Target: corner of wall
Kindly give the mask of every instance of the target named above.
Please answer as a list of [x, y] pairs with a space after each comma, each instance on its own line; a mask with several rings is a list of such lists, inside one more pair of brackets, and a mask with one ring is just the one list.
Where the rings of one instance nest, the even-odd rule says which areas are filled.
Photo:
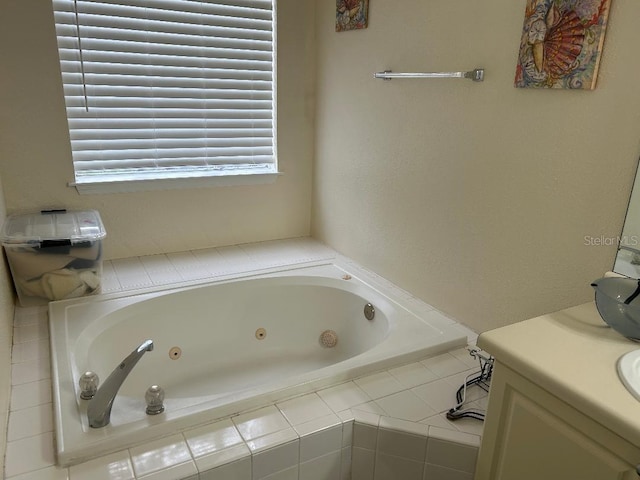
[[[13, 319], [15, 307], [13, 289], [8, 267], [3, 254], [0, 260], [0, 471], [4, 471], [4, 455], [6, 448], [6, 436], [8, 415], [10, 402], [11, 386], [11, 353], [13, 328]], [[0, 225], [4, 222], [6, 215], [4, 197], [0, 182]]]

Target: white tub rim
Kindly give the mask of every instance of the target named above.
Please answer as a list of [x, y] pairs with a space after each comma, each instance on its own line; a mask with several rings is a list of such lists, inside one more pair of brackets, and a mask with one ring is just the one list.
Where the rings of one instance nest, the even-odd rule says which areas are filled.
[[[136, 290], [50, 303], [50, 313], [55, 313], [71, 304], [101, 302], [123, 298], [134, 298], [150, 294], [164, 294], [204, 286], [215, 285], [256, 278], [266, 278], [283, 274], [293, 276], [302, 269], [330, 266], [335, 267], [399, 306], [403, 307], [403, 300], [397, 292], [383, 291], [386, 286], [376, 285], [376, 281], [385, 281], [378, 278], [367, 278], [367, 272], [352, 265], [345, 265], [335, 260], [292, 265], [251, 272], [247, 272], [176, 284], [151, 287]], [[174, 431], [183, 431], [246, 411], [257, 408], [303, 394], [319, 390], [390, 366], [389, 360], [378, 360], [364, 366], [354, 367], [340, 375], [329, 376], [320, 374], [294, 386], [282, 387], [278, 385], [268, 393], [263, 393], [256, 398], [251, 390], [240, 392], [231, 409], [220, 409], [218, 414], [211, 416], [210, 412], [192, 412], [186, 421], [176, 421], [177, 427]], [[98, 448], [89, 441], [81, 448], [70, 451], [67, 447], [65, 438], [72, 438], [65, 429], [58, 413], [55, 417], [58, 463], [64, 466], [82, 462], [87, 459], [121, 450], [124, 446], [119, 442]], [[439, 344], [431, 348], [429, 354], [438, 354], [466, 344], [466, 337], [449, 323], [431, 327], [439, 329], [443, 335]], [[62, 403], [61, 394], [64, 390], [61, 386], [61, 379], [57, 376], [60, 369], [52, 347], [57, 339], [56, 329], [53, 324], [55, 315], [50, 315], [50, 320], [52, 351], [52, 380], [54, 384], [54, 409], [58, 412]], [[132, 433], [129, 443], [136, 444], [156, 437], [163, 428], [155, 428], [164, 423], [163, 419], [149, 417], [148, 428]], [[426, 353], [411, 351], [399, 356], [393, 365], [398, 365], [424, 358]], [[94, 437], [106, 436], [107, 430], [97, 429]]]

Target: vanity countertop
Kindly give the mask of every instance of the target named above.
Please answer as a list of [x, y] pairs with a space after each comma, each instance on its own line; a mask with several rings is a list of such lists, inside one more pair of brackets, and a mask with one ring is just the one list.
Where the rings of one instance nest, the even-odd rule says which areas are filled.
[[479, 337], [478, 346], [494, 356], [498, 362], [516, 371], [633, 444], [640, 447], [640, 403], [626, 388], [617, 375], [617, 360], [628, 351], [640, 349], [640, 344], [625, 338], [606, 325], [598, 313], [594, 301], [584, 304], [483, 333]]

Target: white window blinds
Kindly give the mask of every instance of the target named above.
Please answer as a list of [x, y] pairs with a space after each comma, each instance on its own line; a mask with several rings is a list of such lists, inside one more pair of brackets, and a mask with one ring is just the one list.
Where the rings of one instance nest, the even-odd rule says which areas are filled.
[[60, 59], [76, 180], [76, 184], [98, 182], [214, 176], [220, 175], [275, 172], [274, 0], [53, 0]]

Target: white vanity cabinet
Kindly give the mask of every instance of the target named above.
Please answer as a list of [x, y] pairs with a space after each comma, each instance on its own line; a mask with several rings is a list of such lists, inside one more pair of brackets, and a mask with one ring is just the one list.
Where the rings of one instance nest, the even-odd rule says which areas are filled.
[[620, 480], [639, 479], [634, 462], [640, 463], [640, 450], [614, 433], [600, 425], [579, 411], [498, 362], [492, 381], [491, 395], [476, 474], [476, 480], [537, 480], [541, 479]]
[[626, 352], [640, 348], [638, 344], [625, 339], [604, 325], [592, 303], [481, 334], [478, 345], [496, 358], [484, 431], [476, 471], [475, 480], [638, 480], [636, 466], [640, 464], [640, 402], [629, 393], [617, 377], [616, 360]]

